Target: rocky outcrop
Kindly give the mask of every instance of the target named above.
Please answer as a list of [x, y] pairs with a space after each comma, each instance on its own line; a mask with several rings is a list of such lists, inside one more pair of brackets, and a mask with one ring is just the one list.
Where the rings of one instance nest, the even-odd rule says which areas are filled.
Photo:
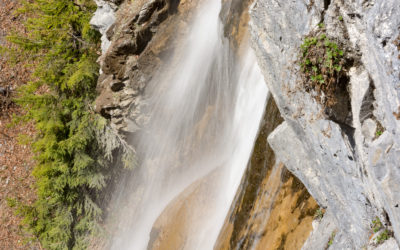
[[[279, 112], [285, 122], [281, 123], [268, 116], [265, 123], [271, 125], [261, 142], [257, 142], [252, 159], [220, 236], [217, 246], [221, 249], [254, 245], [297, 249], [304, 241], [311, 229], [312, 212], [317, 208], [314, 200], [327, 211], [322, 220], [314, 220], [312, 233], [304, 245], [303, 249], [353, 249], [377, 247], [377, 237], [382, 231], [376, 233], [370, 228], [377, 216], [391, 237], [378, 248], [395, 250], [400, 239], [400, 172], [399, 168], [400, 152], [400, 53], [400, 6], [397, 0], [352, 1], [334, 0], [298, 0], [290, 1], [256, 0], [251, 7], [251, 17], [247, 12], [251, 1], [223, 1], [221, 17], [224, 23], [224, 35], [230, 38], [231, 46], [240, 52], [240, 44], [244, 43], [247, 31], [247, 21], [251, 20], [252, 44], [256, 52], [268, 86], [276, 105], [274, 114]], [[98, 18], [92, 19], [92, 25], [103, 33], [102, 46], [103, 54], [99, 59], [101, 74], [98, 84], [99, 95], [96, 101], [96, 111], [110, 120], [113, 127], [123, 137], [134, 133], [146, 124], [146, 87], [166, 58], [174, 54], [187, 31], [192, 9], [196, 7], [198, 1], [180, 0], [158, 0], [112, 1], [98, 0]], [[300, 47], [306, 36], [317, 33], [321, 31], [343, 47], [345, 64], [342, 77], [338, 80], [341, 86], [334, 94], [338, 100], [330, 108], [320, 101], [327, 97], [305, 87], [299, 63]], [[162, 237], [177, 237], [167, 229], [172, 223], [167, 214], [178, 214], [183, 208], [182, 203], [189, 201], [198, 204], [195, 193], [207, 186], [195, 184], [190, 196], [178, 197], [159, 220], [153, 231], [153, 242], [155, 248], [163, 246]], [[271, 189], [275, 190], [274, 200], [263, 194]], [[258, 165], [253, 163], [261, 155], [264, 160]], [[274, 181], [266, 185], [274, 171]], [[183, 237], [173, 244], [181, 245]], [[187, 230], [186, 225], [177, 231]], [[286, 167], [294, 176], [285, 172]], [[266, 145], [267, 135], [270, 147]]]
[[[251, 18], [252, 41], [267, 84], [285, 121], [269, 137], [269, 142], [275, 153], [278, 160], [283, 162], [291, 172], [302, 181], [310, 193], [322, 207], [327, 208], [327, 214], [321, 223], [326, 226], [316, 227], [303, 249], [323, 249], [330, 246], [334, 249], [351, 249], [367, 247], [372, 234], [371, 223], [377, 215], [388, 230], [392, 231], [396, 240], [400, 241], [400, 185], [400, 171], [399, 167], [400, 153], [400, 122], [398, 114], [400, 101], [399, 81], [400, 71], [399, 51], [396, 42], [400, 29], [400, 6], [397, 0], [353, 1], [331, 0], [289, 1], [257, 0], [252, 7]], [[304, 90], [299, 63], [300, 46], [307, 35], [321, 28], [330, 37], [344, 46], [344, 56], [348, 63], [342, 88], [341, 109], [329, 109], [315, 99], [316, 92]], [[392, 247], [399, 248], [394, 240], [389, 240]], [[334, 239], [329, 239], [333, 231], [336, 231]], [[321, 238], [330, 240], [322, 244]], [[323, 232], [317, 233], [323, 228]]]
[[[99, 1], [98, 16], [95, 16], [91, 23], [103, 33], [103, 53], [99, 60], [101, 68], [101, 74], [98, 81], [98, 91], [99, 95], [95, 103], [96, 111], [111, 121], [111, 125], [123, 136], [134, 133], [146, 124], [147, 118], [143, 109], [146, 105], [145, 88], [165, 58], [169, 56], [174, 47], [178, 44], [180, 33], [185, 33], [185, 23], [190, 15], [188, 10], [196, 6], [196, 1], [162, 0], [157, 0], [143, 1], [119, 1], [107, 2]], [[116, 13], [110, 12], [117, 9]]]

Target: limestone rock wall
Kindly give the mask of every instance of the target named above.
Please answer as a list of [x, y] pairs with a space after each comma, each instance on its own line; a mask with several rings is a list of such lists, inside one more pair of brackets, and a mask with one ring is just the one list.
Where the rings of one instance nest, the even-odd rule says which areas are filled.
[[110, 120], [113, 128], [126, 138], [136, 132], [146, 124], [147, 119], [144, 109], [146, 105], [145, 90], [152, 77], [163, 62], [174, 50], [178, 46], [180, 39], [187, 31], [187, 24], [193, 11], [188, 11], [195, 8], [197, 1], [175, 0], [158, 0], [112, 1], [98, 0], [97, 3], [99, 7], [91, 23], [96, 28], [103, 34], [102, 41], [103, 52], [99, 59], [101, 70], [97, 88], [99, 94], [95, 104], [96, 111]]
[[[102, 47], [103, 53], [100, 57], [101, 73], [98, 84], [99, 95], [96, 101], [96, 111], [109, 119], [112, 126], [123, 138], [128, 139], [146, 124], [146, 88], [165, 58], [179, 52], [179, 41], [187, 34], [190, 17], [197, 5], [197, 1], [148, 0], [122, 1], [97, 0], [98, 9], [91, 23], [102, 33]], [[236, 247], [248, 248], [254, 246], [261, 250], [265, 246], [272, 248], [299, 248], [305, 241], [312, 228], [311, 224], [317, 204], [297, 178], [288, 172], [282, 163], [276, 162], [274, 154], [267, 142], [267, 137], [282, 121], [274, 99], [270, 98], [266, 110], [263, 126], [260, 131], [251, 160], [232, 208], [216, 245], [216, 249], [232, 249]], [[210, 197], [209, 184], [215, 175], [211, 175], [190, 188], [175, 199], [162, 214], [155, 224], [151, 234], [149, 249], [170, 249], [185, 248], [187, 235], [197, 229], [189, 226], [196, 224], [207, 211], [211, 214], [212, 207], [207, 206]], [[224, 27], [224, 35], [229, 39], [232, 50], [236, 52], [234, 56], [240, 57], [249, 39], [248, 25], [249, 19], [249, 7], [252, 1], [228, 0], [223, 1], [220, 17]], [[181, 220], [177, 221], [175, 213], [182, 215]]]
[[[281, 247], [298, 246], [298, 242], [289, 244], [291, 236], [286, 232], [296, 230], [302, 221], [307, 221], [308, 232], [312, 217], [310, 208], [316, 208], [313, 197], [327, 212], [322, 220], [313, 222], [314, 230], [304, 245], [303, 249], [356, 249], [374, 247], [371, 224], [377, 215], [393, 237], [378, 247], [385, 249], [396, 249], [400, 238], [400, 58], [400, 5], [398, 0], [296, 0], [290, 1], [268, 0], [255, 0], [251, 7], [251, 17], [246, 13], [251, 1], [224, 0], [221, 18], [225, 24], [225, 36], [229, 37], [233, 48], [237, 48], [246, 39], [247, 23], [250, 19], [252, 43], [269, 89], [284, 122], [267, 136], [275, 159], [268, 162], [271, 166], [248, 173], [247, 177], [260, 172], [258, 186], [252, 185], [245, 177], [219, 241], [222, 249], [238, 246], [239, 242], [249, 244], [257, 241], [264, 244]], [[96, 0], [99, 8], [91, 24], [102, 32], [102, 54], [99, 60], [101, 67], [96, 104], [96, 111], [109, 119], [114, 130], [118, 131], [121, 137], [127, 138], [146, 124], [146, 86], [165, 59], [177, 51], [180, 39], [186, 35], [191, 14], [198, 2], [194, 0], [138, 0], [132, 1], [108, 0]], [[320, 23], [324, 24], [325, 33], [345, 46], [345, 58], [352, 62], [347, 69], [345, 94], [337, 108], [328, 111], [314, 99], [316, 93], [304, 91], [298, 63], [300, 47], [305, 36], [321, 27]], [[277, 196], [283, 205], [274, 205], [267, 213], [277, 215], [293, 204], [294, 210], [284, 218], [295, 218], [299, 223], [295, 225], [285, 222], [270, 220], [266, 225], [255, 206], [263, 210], [261, 190], [266, 191], [269, 187], [263, 182], [270, 176], [272, 167], [275, 163], [280, 166], [279, 170], [284, 172], [283, 165], [295, 175], [282, 182]], [[261, 233], [258, 229], [276, 224], [283, 225], [283, 229], [266, 231]], [[297, 183], [297, 177], [307, 189], [293, 190], [290, 183]], [[300, 194], [309, 192], [313, 198], [302, 199]], [[237, 201], [255, 198], [248, 204]], [[272, 240], [270, 244], [262, 239], [267, 236]], [[256, 230], [258, 224], [264, 225]]]
[[[353, 1], [333, 0], [298, 0], [292, 1], [256, 0], [251, 9], [251, 21], [252, 43], [255, 50], [267, 84], [285, 121], [269, 137], [269, 142], [275, 153], [278, 160], [283, 162], [291, 172], [301, 180], [318, 203], [328, 211], [320, 227], [315, 224], [315, 230], [303, 249], [324, 249], [333, 231], [337, 232], [330, 245], [334, 249], [358, 249], [369, 246], [369, 240], [372, 235], [371, 224], [377, 215], [388, 230], [392, 230], [396, 241], [400, 241], [400, 163], [400, 122], [399, 118], [400, 92], [400, 66], [398, 42], [400, 27], [400, 5], [398, 0]], [[345, 57], [353, 62], [347, 73], [346, 91], [348, 95], [341, 103], [345, 107], [333, 114], [329, 114], [314, 98], [315, 93], [305, 91], [302, 85], [298, 60], [301, 45], [305, 36], [323, 26], [326, 34], [345, 45]], [[393, 239], [388, 241], [394, 249], [398, 247]]]

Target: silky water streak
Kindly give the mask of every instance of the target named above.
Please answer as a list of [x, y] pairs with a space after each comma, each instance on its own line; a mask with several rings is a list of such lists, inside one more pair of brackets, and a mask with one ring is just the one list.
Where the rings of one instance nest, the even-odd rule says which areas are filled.
[[208, 178], [212, 178], [205, 195], [206, 199], [201, 203], [206, 208], [197, 220], [188, 220], [187, 230], [183, 235], [184, 239], [181, 248], [191, 250], [202, 250], [213, 249], [217, 237], [227, 215], [248, 162], [264, 110], [268, 92], [252, 51], [249, 47], [241, 58], [237, 60], [223, 36], [219, 15], [221, 5], [220, 1], [210, 0], [203, 3], [194, 21], [178, 60], [167, 62], [163, 68], [156, 73], [146, 90], [148, 101], [146, 112], [149, 117], [148, 124], [138, 136], [134, 138], [138, 154], [138, 166], [131, 176], [126, 175], [114, 197], [114, 202], [119, 208], [108, 220], [115, 225], [110, 249], [131, 249], [135, 250], [152, 249], [150, 236], [155, 222], [171, 203], [196, 183]]

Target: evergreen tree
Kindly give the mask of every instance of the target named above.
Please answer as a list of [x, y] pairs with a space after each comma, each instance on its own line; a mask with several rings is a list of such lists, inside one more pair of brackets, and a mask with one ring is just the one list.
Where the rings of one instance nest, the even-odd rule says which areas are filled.
[[107, 126], [107, 122], [90, 109], [96, 94], [95, 90], [99, 68], [96, 62], [99, 45], [99, 34], [89, 26], [89, 21], [96, 7], [92, 1], [86, 0], [77, 1], [71, 0], [36, 0], [23, 2], [20, 11], [29, 16], [26, 23], [27, 35], [16, 34], [9, 36], [9, 40], [18, 45], [18, 55], [32, 61], [35, 69], [31, 82], [20, 88], [17, 102], [28, 111], [20, 120], [34, 120], [39, 136], [33, 140], [32, 146], [37, 156], [37, 164], [33, 173], [37, 181], [37, 201], [31, 206], [21, 205], [18, 211], [25, 217], [24, 221], [30, 230], [40, 241], [45, 249], [83, 249], [87, 247], [88, 237], [99, 229], [98, 224], [102, 219], [103, 213], [100, 205], [104, 198], [106, 189], [112, 182], [119, 170], [110, 166], [115, 163], [112, 154], [123, 154], [126, 162], [132, 162], [133, 151]]

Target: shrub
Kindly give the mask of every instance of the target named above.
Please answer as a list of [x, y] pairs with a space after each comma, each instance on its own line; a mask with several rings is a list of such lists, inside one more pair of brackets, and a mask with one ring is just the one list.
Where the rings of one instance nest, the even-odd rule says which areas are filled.
[[301, 56], [300, 60], [301, 72], [303, 73], [306, 90], [316, 90], [318, 94], [324, 93], [327, 98], [325, 104], [328, 106], [332, 106], [335, 102], [334, 93], [339, 84], [340, 77], [343, 73], [343, 67], [345, 63], [343, 50], [339, 46], [339, 45], [327, 37], [325, 33], [318, 33], [306, 37], [301, 47]]
[[383, 228], [383, 225], [378, 217], [375, 217], [375, 218], [372, 222], [371, 228], [372, 227], [374, 233], [378, 232], [379, 231]]
[[376, 238], [375, 240], [376, 244], [380, 244], [387, 240], [392, 234], [393, 233], [386, 228], [384, 226], [380, 219], [378, 217], [374, 217], [376, 218], [372, 221], [371, 227], [374, 233], [379, 233], [377, 232], [382, 231]]
[[376, 239], [376, 243], [379, 244], [380, 244], [389, 239], [390, 235], [390, 232], [386, 229], [381, 233], [380, 233]]

